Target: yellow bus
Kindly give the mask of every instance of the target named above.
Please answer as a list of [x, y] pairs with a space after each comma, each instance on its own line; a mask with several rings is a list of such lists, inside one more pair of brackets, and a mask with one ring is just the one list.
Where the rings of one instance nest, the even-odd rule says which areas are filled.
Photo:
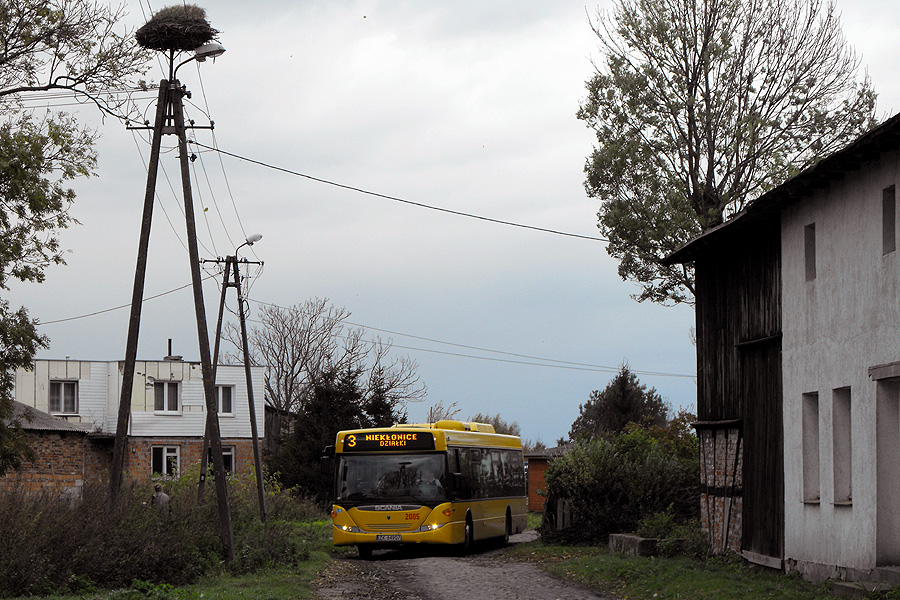
[[503, 538], [506, 542], [511, 534], [525, 531], [527, 513], [522, 442], [515, 436], [496, 434], [492, 425], [445, 420], [432, 424], [397, 425], [393, 427], [342, 431], [337, 434], [335, 450], [336, 465], [335, 498], [332, 514], [334, 546], [356, 545], [361, 557], [368, 558], [374, 548], [388, 548], [406, 544], [456, 544], [465, 553], [473, 542], [489, 538]]

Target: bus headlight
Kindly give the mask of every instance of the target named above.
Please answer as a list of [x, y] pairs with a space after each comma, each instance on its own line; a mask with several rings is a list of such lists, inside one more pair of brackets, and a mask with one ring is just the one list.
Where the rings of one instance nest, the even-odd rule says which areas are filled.
[[444, 527], [447, 523], [441, 523], [437, 524], [433, 524], [423, 525], [415, 532], [428, 532], [436, 530]]
[[359, 527], [346, 525], [338, 526], [336, 525], [337, 528], [340, 529], [345, 532], [352, 533], [359, 533], [360, 531]]

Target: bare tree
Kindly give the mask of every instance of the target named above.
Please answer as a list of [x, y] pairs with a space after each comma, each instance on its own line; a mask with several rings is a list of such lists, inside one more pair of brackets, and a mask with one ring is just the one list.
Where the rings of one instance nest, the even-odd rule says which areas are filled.
[[438, 402], [430, 407], [427, 414], [427, 423], [435, 423], [442, 420], [455, 420], [461, 411], [457, 402], [453, 402], [445, 406], [442, 399], [438, 401]]
[[[333, 306], [328, 299], [316, 298], [288, 308], [264, 305], [257, 316], [262, 325], [248, 330], [249, 355], [252, 364], [266, 367], [265, 382], [265, 402], [274, 409], [274, 431], [280, 432], [284, 415], [301, 413], [325, 373], [358, 371], [364, 373], [363, 397], [370, 403], [377, 401], [390, 407], [424, 399], [427, 389], [419, 380], [416, 362], [408, 357], [391, 356], [391, 342], [376, 337], [373, 341], [365, 340], [365, 329], [348, 326], [349, 310]], [[241, 361], [242, 351], [240, 330], [236, 323], [227, 323], [223, 328], [222, 338], [233, 346], [237, 354], [225, 356], [227, 361]]]

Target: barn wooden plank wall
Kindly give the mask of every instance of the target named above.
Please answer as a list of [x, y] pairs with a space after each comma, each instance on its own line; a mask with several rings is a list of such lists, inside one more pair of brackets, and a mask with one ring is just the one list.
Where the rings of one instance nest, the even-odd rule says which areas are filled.
[[716, 422], [741, 421], [743, 448], [741, 550], [776, 557], [783, 556], [784, 514], [781, 349], [781, 301], [780, 223], [777, 216], [755, 220], [751, 235], [742, 233], [743, 227], [733, 228], [729, 236], [720, 236], [695, 257], [698, 363], [698, 419], [708, 427]]

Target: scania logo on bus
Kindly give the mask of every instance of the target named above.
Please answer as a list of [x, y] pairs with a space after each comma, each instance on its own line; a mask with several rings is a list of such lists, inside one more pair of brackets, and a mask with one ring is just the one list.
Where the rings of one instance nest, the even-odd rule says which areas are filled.
[[344, 437], [343, 446], [343, 452], [362, 452], [408, 450], [434, 450], [435, 446], [433, 434], [422, 432], [374, 432], [361, 434], [348, 434]]

